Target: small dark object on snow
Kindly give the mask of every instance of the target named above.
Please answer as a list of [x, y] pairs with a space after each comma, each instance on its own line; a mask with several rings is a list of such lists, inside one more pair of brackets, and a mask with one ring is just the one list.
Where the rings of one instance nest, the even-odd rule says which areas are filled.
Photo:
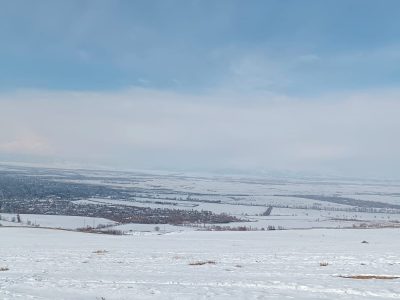
[[262, 216], [270, 216], [271, 213], [273, 208], [272, 206], [269, 206], [267, 210], [263, 213], [262, 212]]
[[367, 244], [368, 244], [368, 242], [364, 240], [360, 243]]

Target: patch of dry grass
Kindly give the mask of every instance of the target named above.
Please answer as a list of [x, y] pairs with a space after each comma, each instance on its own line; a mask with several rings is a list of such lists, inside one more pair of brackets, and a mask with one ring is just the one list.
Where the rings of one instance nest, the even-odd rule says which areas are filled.
[[98, 255], [102, 254], [105, 254], [109, 252], [106, 250], [97, 250], [92, 252], [95, 254], [100, 254]]
[[173, 259], [177, 260], [186, 259], [184, 258], [186, 257], [177, 255], [172, 257], [174, 258]]
[[198, 261], [189, 263], [189, 265], [194, 266], [199, 266], [209, 264], [215, 265], [217, 263], [214, 261], [208, 260], [210, 261]]
[[337, 277], [344, 278], [352, 279], [365, 280], [373, 279], [386, 280], [399, 279], [400, 277], [400, 276], [381, 275], [341, 275]]

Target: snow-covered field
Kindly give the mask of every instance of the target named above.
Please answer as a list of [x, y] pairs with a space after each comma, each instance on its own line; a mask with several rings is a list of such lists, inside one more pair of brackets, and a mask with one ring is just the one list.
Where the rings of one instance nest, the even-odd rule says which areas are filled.
[[[400, 299], [400, 279], [386, 280], [373, 279], [367, 280], [342, 278], [338, 275], [359, 275], [363, 274], [400, 276], [400, 229], [340, 230], [325, 229], [252, 232], [215, 232], [187, 231], [160, 235], [152, 233], [122, 236], [111, 236], [35, 228], [14, 228], [0, 227], [0, 268], [7, 268], [0, 272], [0, 299], [6, 300], [17, 299], [72, 299], [77, 300], [104, 299], [108, 300], [149, 299]], [[321, 266], [325, 261], [329, 265]]]
[[[118, 216], [111, 216], [106, 213], [112, 207], [137, 207], [158, 210], [167, 209], [210, 211], [216, 214], [225, 213], [236, 217], [245, 222], [224, 224], [231, 227], [245, 226], [260, 230], [271, 228], [288, 229], [362, 227], [400, 227], [400, 181], [386, 180], [368, 180], [344, 178], [272, 177], [199, 175], [162, 172], [126, 172], [90, 170], [73, 170], [30, 168], [0, 165], [0, 172], [3, 176], [5, 189], [10, 186], [9, 180], [14, 178], [15, 191], [35, 191], [29, 184], [42, 189], [38, 195], [43, 198], [38, 203], [34, 192], [19, 195], [16, 199], [26, 201], [20, 207], [8, 199], [3, 206], [2, 212], [11, 214], [9, 218], [16, 218], [16, 213], [20, 212], [23, 223], [38, 224], [42, 227], [47, 227], [71, 229], [88, 226], [95, 227], [101, 224], [113, 223], [109, 220], [83, 217], [89, 206], [101, 207], [100, 212], [86, 214], [86, 216], [96, 216], [121, 221]], [[132, 224], [116, 225], [117, 229], [128, 231], [154, 231], [155, 225]], [[159, 224], [160, 229], [176, 231], [187, 230], [187, 227], [180, 228]], [[75, 205], [73, 209], [65, 210], [66, 204], [62, 201], [69, 201]], [[263, 216], [269, 207], [274, 208], [268, 217]], [[3, 219], [0, 224], [18, 226]], [[195, 218], [191, 223], [196, 230], [199, 224]], [[25, 189], [20, 187], [20, 182], [28, 185]], [[69, 191], [75, 191], [72, 197]], [[52, 216], [52, 214], [69, 216]], [[45, 214], [50, 216], [42, 216], [38, 214]]]
[[21, 223], [13, 222], [11, 220], [16, 220], [16, 214], [0, 213], [1, 218], [0, 223], [4, 226], [29, 226], [46, 227], [68, 229], [75, 229], [90, 226], [94, 228], [100, 224], [105, 225], [112, 225], [117, 223], [103, 218], [84, 217], [76, 216], [43, 215], [31, 214], [20, 214]]
[[[400, 181], [368, 181], [344, 179], [280, 179], [229, 177], [200, 177], [175, 174], [160, 174], [28, 169], [13, 170], [5, 168], [3, 187], [11, 200], [10, 181], [18, 192], [21, 182], [27, 186], [22, 191], [31, 190], [29, 183], [37, 187], [32, 193], [15, 194], [15, 199], [26, 201], [17, 210], [11, 201], [4, 202], [0, 225], [0, 300], [23, 299], [51, 300], [56, 299], [74, 300], [187, 299], [400, 299], [400, 279], [353, 279], [340, 277], [367, 275], [400, 277]], [[155, 209], [206, 210], [238, 216], [243, 222], [223, 224], [232, 228], [246, 226], [256, 231], [203, 231], [205, 226], [214, 230], [213, 224], [187, 223], [184, 227], [167, 224], [121, 224], [107, 219], [84, 217], [80, 210], [85, 211], [89, 205], [102, 208], [101, 213], [115, 206], [135, 206]], [[96, 227], [101, 224], [109, 226], [103, 230], [120, 230], [126, 234], [119, 236], [73, 232], [75, 228]], [[72, 201], [79, 210], [63, 210], [64, 201]], [[392, 227], [384, 229], [345, 229], [343, 228]], [[269, 216], [262, 215], [271, 205], [273, 209]], [[100, 213], [87, 215], [110, 217]], [[35, 212], [35, 204], [42, 208]], [[40, 183], [35, 176], [42, 176]], [[52, 203], [62, 204], [53, 208]], [[36, 200], [38, 194], [43, 202]], [[65, 183], [76, 183], [70, 187]]]

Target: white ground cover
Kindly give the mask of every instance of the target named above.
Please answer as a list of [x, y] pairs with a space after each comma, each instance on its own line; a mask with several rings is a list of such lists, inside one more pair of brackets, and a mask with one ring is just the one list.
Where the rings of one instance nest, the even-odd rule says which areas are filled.
[[101, 218], [74, 216], [52, 215], [25, 214], [20, 214], [21, 223], [9, 222], [12, 218], [16, 219], [16, 214], [1, 213], [2, 220], [0, 220], [0, 224], [2, 224], [5, 226], [27, 226], [29, 221], [30, 224], [42, 227], [60, 228], [67, 229], [75, 229], [84, 227], [88, 226], [95, 227], [100, 224], [107, 225], [116, 224], [116, 222], [107, 219]]
[[[10, 270], [0, 271], [0, 299], [8, 300], [15, 299], [70, 299], [77, 300], [104, 299], [108, 300], [137, 299], [400, 299], [400, 279], [388, 280], [361, 280], [341, 278], [338, 275], [358, 275], [363, 274], [386, 275], [400, 275], [400, 229], [362, 230], [303, 230], [256, 232], [208, 232], [190, 231], [167, 234], [144, 234], [124, 236], [111, 236], [35, 228], [12, 228], [0, 227], [0, 269], [6, 267]], [[189, 265], [193, 262], [214, 262], [202, 265]], [[328, 266], [319, 266], [323, 262], [327, 262]]]

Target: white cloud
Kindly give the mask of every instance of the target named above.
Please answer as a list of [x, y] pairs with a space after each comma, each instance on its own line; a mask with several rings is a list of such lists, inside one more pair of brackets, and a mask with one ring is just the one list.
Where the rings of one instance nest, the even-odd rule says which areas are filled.
[[398, 114], [400, 110], [399, 91], [381, 91], [332, 95], [316, 99], [293, 99], [279, 96], [235, 95], [222, 93], [203, 96], [142, 89], [134, 89], [111, 93], [28, 91], [0, 95], [0, 155], [12, 152], [29, 155], [46, 155], [52, 158], [97, 164], [106, 164], [128, 168], [146, 168], [195, 169], [210, 170], [232, 168], [257, 171], [261, 169], [328, 172], [333, 172], [349, 175], [372, 175], [377, 174], [398, 175], [400, 142], [397, 136], [400, 129]]

